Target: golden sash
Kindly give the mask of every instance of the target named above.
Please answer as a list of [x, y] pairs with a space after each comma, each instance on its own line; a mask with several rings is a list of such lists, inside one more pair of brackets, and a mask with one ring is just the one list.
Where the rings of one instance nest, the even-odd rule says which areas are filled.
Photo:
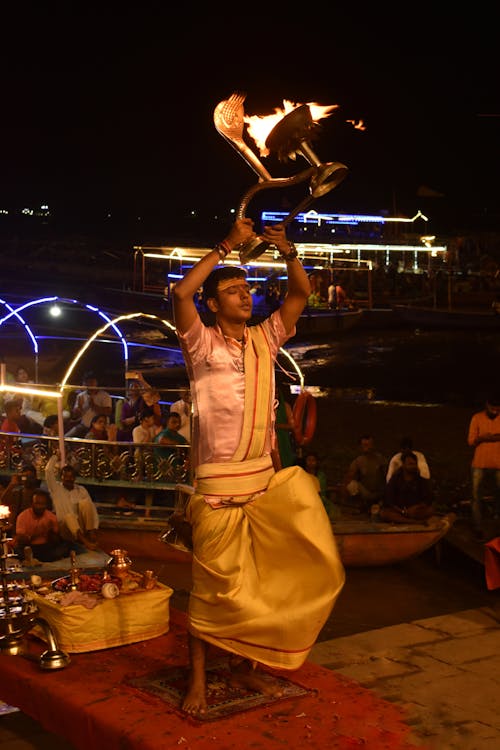
[[274, 473], [274, 469], [270, 455], [239, 462], [234, 461], [226, 463], [206, 463], [199, 466], [197, 472], [196, 492], [204, 496], [207, 501], [213, 498], [220, 498], [223, 504], [237, 504], [246, 502], [255, 494], [265, 491]]
[[242, 432], [239, 445], [231, 461], [241, 461], [262, 456], [269, 427], [274, 398], [273, 387], [273, 370], [274, 364], [271, 357], [269, 341], [261, 325], [248, 327], [248, 340], [245, 351], [245, 405]]

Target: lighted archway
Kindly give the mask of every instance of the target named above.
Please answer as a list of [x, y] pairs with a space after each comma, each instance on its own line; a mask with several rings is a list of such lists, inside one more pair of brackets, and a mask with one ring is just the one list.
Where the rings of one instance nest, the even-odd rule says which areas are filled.
[[61, 303], [77, 305], [94, 313], [106, 321], [113, 329], [122, 344], [125, 360], [128, 361], [128, 348], [126, 340], [118, 327], [114, 324], [109, 315], [99, 308], [95, 306], [71, 298], [67, 298], [56, 296], [51, 296], [32, 300], [15, 307], [11, 304], [1, 300], [0, 301], [10, 312], [0, 319], [0, 328], [6, 322], [14, 318], [18, 322], [21, 324], [33, 343], [33, 349], [35, 357], [35, 381], [38, 382], [38, 357], [39, 351], [38, 338], [36, 334], [20, 314], [22, 312], [32, 307], [48, 303]]
[[[175, 333], [175, 327], [171, 322], [153, 314], [149, 314], [140, 312], [124, 314], [108, 321], [105, 326], [95, 331], [89, 338], [81, 349], [79, 350], [70, 364], [60, 384], [60, 391], [62, 392], [68, 382], [69, 378], [83, 355], [97, 338], [104, 333], [110, 327], [115, 327], [118, 322], [132, 320], [141, 317], [160, 322], [162, 324], [172, 332]], [[124, 358], [125, 366], [125, 372], [128, 364], [128, 351]]]

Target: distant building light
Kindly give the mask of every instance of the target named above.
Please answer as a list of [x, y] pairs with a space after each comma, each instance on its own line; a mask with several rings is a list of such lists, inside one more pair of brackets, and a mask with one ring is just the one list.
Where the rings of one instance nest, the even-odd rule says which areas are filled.
[[[428, 218], [419, 210], [414, 217], [409, 218], [403, 217], [386, 217], [379, 215], [324, 213], [319, 213], [313, 210], [303, 213], [299, 213], [293, 220], [300, 224], [315, 224], [319, 226], [323, 224], [336, 224], [340, 225], [355, 226], [361, 223], [383, 224], [388, 223], [412, 223], [418, 218], [428, 221]], [[287, 212], [279, 211], [263, 211], [261, 214], [261, 219], [264, 223], [269, 222], [281, 222], [288, 216]]]

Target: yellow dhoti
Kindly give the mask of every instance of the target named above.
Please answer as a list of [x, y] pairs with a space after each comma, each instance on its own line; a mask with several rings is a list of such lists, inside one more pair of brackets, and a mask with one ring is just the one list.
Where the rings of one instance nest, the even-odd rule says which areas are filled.
[[230, 652], [275, 668], [296, 669], [302, 665], [331, 611], [344, 583], [345, 575], [327, 514], [308, 474], [299, 467], [289, 467], [273, 475], [265, 492], [246, 503], [230, 505], [214, 509], [205, 500], [203, 494], [195, 493], [190, 500], [185, 514], [193, 529], [193, 584], [189, 607], [189, 630], [194, 636]]

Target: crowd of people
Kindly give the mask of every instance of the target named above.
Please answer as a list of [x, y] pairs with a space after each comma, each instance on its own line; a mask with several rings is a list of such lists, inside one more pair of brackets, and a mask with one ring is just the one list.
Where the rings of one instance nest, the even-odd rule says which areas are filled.
[[[21, 468], [10, 475], [9, 481], [0, 485], [0, 504], [9, 507], [11, 547], [23, 561], [25, 547], [30, 547], [36, 560], [47, 562], [66, 556], [71, 549], [94, 550], [98, 548], [99, 518], [96, 505], [85, 487], [77, 481], [78, 472], [73, 460], [61, 466], [58, 441], [47, 443], [49, 457], [39, 480], [36, 466], [26, 462], [30, 444], [36, 443], [37, 436], [58, 437], [60, 421], [53, 404], [50, 410], [42, 399], [7, 391], [1, 394], [0, 411], [0, 432], [12, 434], [0, 437], [0, 446]], [[191, 400], [189, 388], [184, 388], [179, 394], [179, 401], [172, 405], [162, 404], [159, 391], [150, 386], [140, 372], [128, 372], [126, 395], [114, 404], [111, 395], [99, 385], [97, 375], [88, 371], [83, 377], [81, 389], [73, 391], [73, 397], [68, 398], [63, 415], [64, 437], [105, 443], [105, 451], [117, 452], [117, 443], [128, 442], [137, 445], [138, 461], [144, 461], [138, 445], [147, 443], [151, 444], [151, 454], [160, 459], [174, 454], [176, 445], [189, 445], [191, 422]], [[6, 379], [14, 384], [24, 385], [32, 382], [25, 368], [20, 367]], [[181, 413], [173, 411], [178, 405]], [[127, 502], [127, 508], [135, 504]]]

